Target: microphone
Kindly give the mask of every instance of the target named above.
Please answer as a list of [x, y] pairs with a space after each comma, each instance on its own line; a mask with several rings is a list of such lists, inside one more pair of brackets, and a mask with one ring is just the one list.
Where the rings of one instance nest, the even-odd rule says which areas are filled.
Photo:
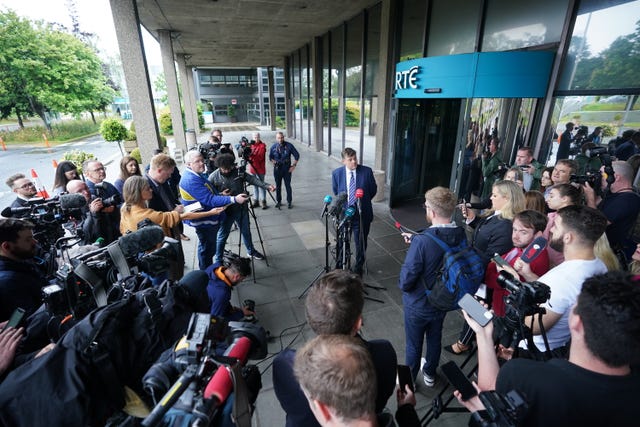
[[321, 214], [321, 218], [323, 218], [327, 213], [328, 212], [328, 208], [333, 199], [331, 195], [326, 195], [324, 198], [324, 204], [323, 209]]
[[348, 198], [348, 194], [346, 192], [343, 192], [339, 193], [336, 199], [334, 199], [330, 206], [328, 211], [329, 215], [336, 216], [339, 214]]
[[8, 207], [1, 211], [0, 213], [2, 217], [9, 218], [13, 217], [15, 215], [19, 215], [24, 213], [31, 212], [31, 207]]
[[548, 242], [544, 237], [540, 236], [533, 240], [525, 249], [520, 257], [522, 261], [529, 264], [537, 258], [542, 252], [546, 247]]
[[413, 233], [401, 225], [400, 222], [396, 221], [395, 223], [395, 227], [402, 233], [409, 233], [413, 234]]
[[339, 229], [343, 227], [346, 223], [351, 221], [355, 213], [355, 209], [352, 207], [350, 207], [345, 210], [344, 215], [342, 220], [339, 224], [337, 228]]
[[161, 227], [156, 225], [144, 227], [132, 233], [126, 234], [121, 237], [117, 240], [117, 243], [120, 247], [125, 257], [129, 258], [138, 254], [139, 253], [152, 249], [164, 240], [164, 234]]
[[60, 206], [62, 210], [68, 210], [79, 209], [86, 206], [87, 202], [85, 198], [82, 194], [76, 193], [71, 194], [62, 194], [59, 198]]
[[[233, 389], [233, 382], [227, 366], [221, 365], [212, 377], [206, 387], [203, 396], [205, 400], [213, 397], [217, 400], [217, 404], [224, 402]], [[234, 358], [238, 360], [240, 364], [244, 365], [248, 357], [251, 347], [251, 340], [246, 337], [240, 337], [233, 342], [229, 348], [225, 351], [224, 356]]]
[[361, 213], [361, 201], [360, 199], [364, 196], [364, 192], [362, 188], [357, 188], [355, 192], [356, 203], [358, 210], [359, 213]]

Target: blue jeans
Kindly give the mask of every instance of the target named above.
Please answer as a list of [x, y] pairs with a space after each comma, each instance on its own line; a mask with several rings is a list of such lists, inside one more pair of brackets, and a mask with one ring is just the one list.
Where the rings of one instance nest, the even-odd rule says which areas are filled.
[[281, 168], [276, 167], [274, 170], [274, 177], [276, 188], [276, 200], [279, 204], [282, 199], [282, 183], [283, 179], [286, 190], [287, 194], [287, 203], [291, 204], [292, 200], [291, 177], [292, 175], [289, 171], [289, 167]]
[[426, 336], [426, 349], [425, 356], [426, 362], [423, 368], [423, 372], [430, 376], [434, 376], [439, 362], [441, 350], [441, 342], [443, 323], [446, 313], [441, 311], [434, 310], [414, 311], [405, 309], [404, 314], [406, 345], [406, 352], [405, 363], [410, 367], [414, 379], [417, 377], [419, 369], [421, 353], [424, 340]]
[[216, 252], [216, 238], [218, 231], [219, 225], [205, 225], [196, 227], [194, 228], [199, 241], [197, 251], [199, 266], [199, 270], [204, 270], [209, 266], [213, 264], [213, 258]]
[[230, 213], [228, 208], [227, 211], [227, 215], [220, 225], [220, 227], [217, 233], [217, 239], [215, 257], [215, 262], [222, 262], [226, 242], [232, 226], [235, 221], [239, 228], [248, 254], [251, 255], [254, 251], [250, 229], [248, 210], [243, 206], [234, 206], [234, 208]]
[[[266, 201], [266, 190], [263, 188], [257, 186], [253, 186], [254, 188], [254, 198], [259, 201]], [[255, 176], [264, 182], [264, 179], [265, 175], [263, 174], [255, 174]]]

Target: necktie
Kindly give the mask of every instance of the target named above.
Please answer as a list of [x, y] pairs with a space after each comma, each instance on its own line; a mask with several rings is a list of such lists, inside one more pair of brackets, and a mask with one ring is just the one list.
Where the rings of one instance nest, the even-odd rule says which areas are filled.
[[354, 171], [351, 171], [350, 174], [349, 190], [348, 197], [348, 205], [351, 206], [356, 203], [355, 202], [356, 184], [355, 179], [355, 175]]

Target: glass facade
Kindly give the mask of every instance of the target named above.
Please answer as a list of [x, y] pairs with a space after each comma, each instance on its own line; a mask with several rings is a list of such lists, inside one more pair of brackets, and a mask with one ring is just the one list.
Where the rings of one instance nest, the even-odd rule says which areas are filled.
[[429, 21], [429, 32], [427, 46], [427, 56], [436, 56], [460, 54], [474, 52], [476, 40], [477, 28], [481, 11], [481, 2], [469, 2], [465, 0], [433, 0]]

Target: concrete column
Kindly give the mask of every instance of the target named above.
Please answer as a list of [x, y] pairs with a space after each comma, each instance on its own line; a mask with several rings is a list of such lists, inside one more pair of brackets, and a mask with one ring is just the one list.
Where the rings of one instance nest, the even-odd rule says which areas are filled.
[[185, 54], [176, 54], [176, 61], [178, 65], [178, 71], [181, 78], [181, 83], [182, 89], [185, 118], [187, 128], [193, 130], [197, 133], [199, 130], [197, 124], [197, 117], [193, 118], [193, 111], [190, 106], [194, 104], [194, 95], [189, 86], [189, 77], [191, 73], [191, 68], [186, 65]]
[[316, 151], [322, 151], [323, 147], [323, 117], [322, 113], [323, 99], [323, 66], [322, 62], [323, 54], [323, 41], [322, 37], [314, 37], [312, 44], [312, 61], [313, 85], [312, 89], [314, 127], [313, 125], [313, 139]]
[[184, 125], [181, 112], [177, 77], [174, 60], [174, 56], [171, 38], [171, 32], [168, 30], [158, 30], [158, 37], [161, 51], [162, 61], [166, 84], [172, 123], [174, 139], [176, 148], [188, 149], [185, 138]]
[[150, 82], [139, 23], [138, 11], [135, 0], [110, 0], [110, 4], [118, 42], [119, 50], [122, 61], [126, 84], [138, 141], [143, 163], [148, 163], [153, 154], [154, 150], [160, 148], [159, 134]]
[[267, 71], [268, 75], [268, 87], [269, 101], [270, 123], [270, 130], [275, 131], [277, 127], [276, 124], [276, 110], [275, 87], [275, 71], [273, 67], [268, 67]]
[[194, 80], [194, 76], [195, 72], [194, 67], [187, 66], [187, 82], [191, 99], [190, 105], [192, 112], [193, 123], [193, 127], [198, 134], [200, 126], [198, 120], [197, 110], [197, 106], [199, 102], [199, 99], [196, 95], [195, 85]]
[[294, 100], [292, 99], [291, 86], [291, 72], [290, 68], [291, 64], [290, 57], [286, 56], [284, 59], [284, 73], [285, 95], [285, 105], [286, 127], [286, 135], [293, 135], [293, 120]]
[[379, 170], [385, 170], [388, 162], [389, 145], [394, 131], [389, 125], [391, 116], [391, 107], [393, 100], [393, 79], [395, 70], [394, 39], [398, 9], [397, 3], [392, 0], [383, 0], [382, 5], [380, 27], [380, 38], [379, 67], [375, 83], [375, 87], [378, 100], [375, 135], [376, 139], [375, 148], [374, 169]]

